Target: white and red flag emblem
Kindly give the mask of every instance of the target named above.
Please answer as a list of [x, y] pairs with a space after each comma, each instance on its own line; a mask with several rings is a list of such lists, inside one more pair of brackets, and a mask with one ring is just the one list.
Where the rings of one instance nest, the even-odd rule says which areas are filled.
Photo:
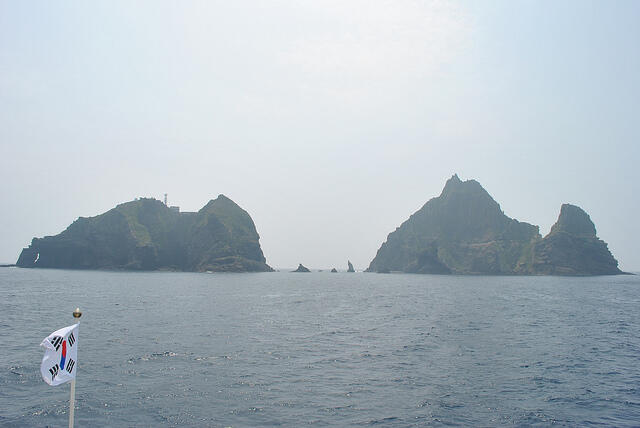
[[45, 348], [45, 353], [42, 360], [41, 367], [41, 373], [44, 381], [48, 384], [54, 386], [68, 382], [76, 378], [77, 364], [78, 332], [79, 323], [73, 325], [60, 329], [52, 333], [42, 341], [41, 346]]

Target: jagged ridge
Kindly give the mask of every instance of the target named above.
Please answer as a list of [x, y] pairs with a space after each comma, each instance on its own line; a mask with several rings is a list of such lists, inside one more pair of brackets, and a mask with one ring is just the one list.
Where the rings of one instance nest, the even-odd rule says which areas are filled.
[[461, 181], [455, 174], [447, 182], [440, 196], [430, 200], [398, 228], [389, 235], [370, 264], [368, 271], [383, 272], [398, 271], [411, 273], [462, 274], [553, 274], [576, 275], [611, 274], [621, 273], [615, 260], [604, 243], [595, 236], [595, 228], [588, 215], [579, 208], [571, 205], [564, 205], [558, 221], [548, 236], [543, 239], [539, 233], [539, 227], [512, 219], [505, 215], [498, 204], [476, 180]]

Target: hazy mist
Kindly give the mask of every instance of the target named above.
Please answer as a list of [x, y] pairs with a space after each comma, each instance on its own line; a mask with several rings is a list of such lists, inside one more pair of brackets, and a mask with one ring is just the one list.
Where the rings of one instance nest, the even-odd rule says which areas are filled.
[[349, 258], [358, 270], [366, 268], [386, 236], [431, 198], [437, 196], [451, 174], [478, 180], [510, 217], [536, 224], [546, 235], [565, 201], [586, 209], [623, 270], [640, 269], [639, 238], [640, 122], [640, 1], [588, 2], [315, 1], [45, 2], [0, 0], [0, 226], [0, 261], [13, 263], [32, 238], [59, 233], [79, 216], [93, 216], [138, 196], [168, 197], [184, 211], [196, 211], [220, 193], [225, 194], [250, 213], [261, 236], [261, 246], [271, 267], [345, 268]]

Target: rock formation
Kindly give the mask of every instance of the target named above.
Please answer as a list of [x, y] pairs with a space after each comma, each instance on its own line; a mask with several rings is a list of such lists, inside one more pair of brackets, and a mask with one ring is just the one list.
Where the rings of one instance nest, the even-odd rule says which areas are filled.
[[535, 244], [532, 254], [531, 265], [527, 270], [533, 273], [551, 275], [603, 275], [624, 273], [618, 269], [618, 263], [610, 252], [606, 243], [596, 236], [596, 229], [588, 214], [578, 207], [570, 204], [563, 204], [558, 220], [551, 229], [550, 233], [543, 239]]
[[606, 244], [596, 237], [595, 228], [588, 215], [578, 207], [564, 204], [559, 220], [546, 238], [542, 239], [537, 226], [511, 219], [504, 214], [499, 205], [478, 182], [473, 180], [461, 181], [455, 174], [447, 182], [440, 196], [430, 200], [398, 228], [388, 236], [387, 241], [381, 246], [367, 271], [382, 272], [398, 271], [410, 273], [457, 274], [540, 274], [585, 275], [621, 273], [614, 258], [608, 250]]
[[348, 268], [347, 272], [351, 273], [355, 272], [354, 268], [351, 262], [349, 260], [348, 262]]
[[33, 239], [31, 245], [23, 250], [16, 264], [21, 267], [83, 269], [165, 270], [230, 272], [257, 271], [273, 271], [267, 264], [259, 243], [259, 236], [250, 215], [223, 194], [195, 213], [174, 211], [158, 200], [145, 198], [121, 204], [105, 213], [91, 218], [79, 218], [59, 235]]
[[310, 272], [310, 270], [301, 264], [299, 264], [298, 268], [291, 272], [302, 273], [306, 273]]
[[330, 272], [333, 273], [337, 273], [338, 272], [336, 268], [332, 268]]

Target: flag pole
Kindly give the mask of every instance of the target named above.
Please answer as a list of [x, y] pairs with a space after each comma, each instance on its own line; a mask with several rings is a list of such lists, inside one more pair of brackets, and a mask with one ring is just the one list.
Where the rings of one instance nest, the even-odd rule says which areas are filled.
[[[76, 381], [75, 377], [71, 380], [70, 398], [70, 402], [69, 423], [69, 428], [73, 428], [74, 424], [75, 397], [75, 391]], [[79, 325], [80, 322], [79, 318], [83, 315], [79, 308], [76, 308], [73, 312], [73, 317], [77, 319]]]

